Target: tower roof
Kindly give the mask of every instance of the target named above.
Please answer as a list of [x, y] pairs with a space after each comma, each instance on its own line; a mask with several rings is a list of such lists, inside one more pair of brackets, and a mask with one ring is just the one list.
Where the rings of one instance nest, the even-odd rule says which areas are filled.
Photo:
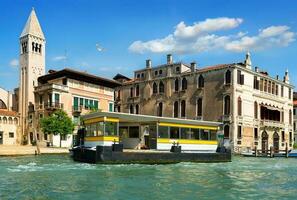
[[45, 39], [43, 32], [40, 25], [34, 9], [35, 8], [33, 8], [28, 19], [24, 28], [20, 36], [21, 37], [23, 37], [29, 34], [40, 38]]

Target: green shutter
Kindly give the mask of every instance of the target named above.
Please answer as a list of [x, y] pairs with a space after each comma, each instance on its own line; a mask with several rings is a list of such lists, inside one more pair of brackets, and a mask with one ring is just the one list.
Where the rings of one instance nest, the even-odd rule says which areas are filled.
[[94, 100], [94, 109], [97, 110], [98, 110], [98, 101]]
[[89, 100], [87, 99], [85, 99], [85, 108], [88, 109], [89, 107]]
[[112, 112], [113, 110], [113, 103], [109, 103], [109, 111]]

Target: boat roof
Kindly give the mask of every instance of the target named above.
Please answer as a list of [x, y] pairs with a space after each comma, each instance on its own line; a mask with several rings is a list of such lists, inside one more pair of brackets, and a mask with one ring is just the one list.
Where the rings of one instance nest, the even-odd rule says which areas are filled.
[[82, 116], [82, 118], [84, 121], [96, 118], [105, 118], [103, 117], [110, 118], [115, 118], [119, 120], [119, 122], [150, 123], [171, 123], [189, 125], [198, 125], [207, 126], [218, 127], [223, 125], [223, 124], [219, 122], [207, 121], [200, 120], [186, 119], [176, 118], [162, 117], [147, 115], [133, 114], [117, 112], [108, 112], [98, 111], [100, 112], [96, 112]]

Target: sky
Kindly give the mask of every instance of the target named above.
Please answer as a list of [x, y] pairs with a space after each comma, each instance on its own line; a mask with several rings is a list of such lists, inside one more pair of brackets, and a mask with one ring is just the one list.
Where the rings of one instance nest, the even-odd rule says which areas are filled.
[[175, 0], [126, 0], [116, 1], [108, 0], [104, 1], [94, 0], [53, 0], [49, 1], [31, 0], [0, 0], [1, 13], [0, 18], [0, 87], [10, 90], [18, 87], [19, 77], [18, 73], [19, 67], [18, 59], [19, 55], [19, 37], [31, 11], [34, 7], [46, 39], [46, 70], [69, 67], [104, 77], [111, 78], [118, 73], [133, 77], [133, 71], [145, 67], [145, 59], [151, 59], [153, 66], [166, 63], [166, 54], [171, 53], [175, 62], [188, 62], [197, 61], [198, 68], [217, 64], [242, 62], [247, 51], [251, 52], [252, 65], [269, 72], [269, 75], [282, 77], [288, 68], [291, 84], [297, 85], [297, 44], [296, 40], [297, 24], [297, 1], [285, 0], [279, 1], [251, 0], [247, 1], [219, 0], [185, 0], [181, 1]]

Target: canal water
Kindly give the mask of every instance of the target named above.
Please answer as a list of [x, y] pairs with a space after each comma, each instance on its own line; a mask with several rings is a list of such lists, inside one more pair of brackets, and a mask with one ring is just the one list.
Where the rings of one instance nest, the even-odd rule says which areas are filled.
[[44, 155], [36, 157], [32, 156], [16, 157], [0, 157], [0, 200], [13, 199], [59, 199], [63, 200], [68, 199], [74, 200], [83, 199], [119, 199], [134, 200], [181, 199], [284, 199], [297, 199], [297, 159], [275, 158], [250, 158], [234, 157], [231, 163], [202, 164], [192, 163], [184, 163], [165, 165], [97, 165], [78, 163], [74, 162], [66, 155]]

